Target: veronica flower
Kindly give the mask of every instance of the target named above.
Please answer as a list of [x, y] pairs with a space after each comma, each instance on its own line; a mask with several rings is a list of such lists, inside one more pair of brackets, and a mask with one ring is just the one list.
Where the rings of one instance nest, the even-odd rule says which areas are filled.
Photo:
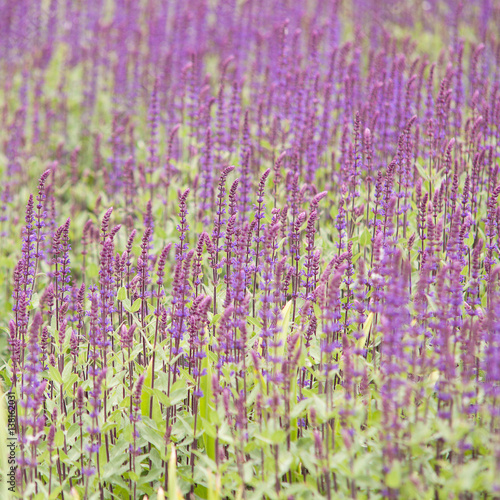
[[250, 130], [249, 129], [249, 112], [246, 110], [244, 119], [240, 153], [241, 159], [240, 163], [241, 165], [239, 176], [241, 188], [237, 195], [239, 218], [240, 222], [245, 222], [248, 218], [247, 212], [248, 212], [250, 201], [251, 183], [251, 179], [250, 175], [251, 169], [250, 165], [251, 157]]
[[346, 231], [347, 226], [344, 205], [344, 199], [342, 198], [339, 203], [339, 207], [335, 225], [339, 235], [338, 241], [336, 245], [338, 249], [339, 255], [344, 248], [345, 250], [345, 244], [344, 240], [347, 236]]
[[40, 440], [45, 424], [45, 416], [43, 411], [44, 393], [48, 382], [42, 379], [42, 366], [40, 358], [41, 351], [39, 346], [38, 337], [42, 322], [42, 314], [38, 311], [34, 316], [30, 331], [28, 350], [22, 378], [20, 407], [24, 410], [19, 417], [21, 450], [18, 460], [19, 466], [28, 474], [29, 480], [33, 481], [36, 476], [38, 463], [37, 456], [37, 446]]
[[141, 419], [140, 411], [140, 407], [142, 398], [142, 390], [144, 383], [145, 376], [142, 373], [139, 377], [132, 391], [132, 412], [130, 415], [130, 420], [133, 425], [133, 431], [132, 435], [133, 439], [133, 444], [131, 444], [129, 448], [129, 452], [136, 458], [140, 453], [140, 449], [137, 445], [137, 439], [139, 438], [139, 434], [136, 425]]
[[225, 188], [227, 176], [234, 170], [234, 166], [228, 166], [223, 170], [219, 181], [217, 199], [217, 207], [216, 216], [214, 220], [214, 228], [211, 236], [214, 243], [214, 249], [216, 253], [216, 259], [215, 264], [218, 265], [218, 255], [222, 248], [219, 244], [219, 240], [224, 238], [225, 234], [222, 227], [226, 224], [225, 213], [226, 215], [226, 203], [225, 199], [226, 193], [226, 188]]
[[177, 227], [178, 232], [179, 230], [180, 236], [179, 234], [180, 243], [175, 245], [176, 249], [176, 261], [180, 261], [184, 260], [186, 254], [185, 253], [188, 247], [187, 243], [185, 243], [186, 235], [189, 229], [189, 226], [187, 222], [187, 197], [189, 193], [189, 188], [182, 193], [179, 193], [179, 216], [180, 222]]
[[[91, 423], [86, 429], [90, 436], [90, 443], [85, 447], [89, 454], [90, 460], [94, 452], [96, 455], [95, 462], [97, 466], [97, 471], [100, 477], [100, 471], [98, 455], [101, 444], [100, 443], [101, 430], [99, 424], [99, 415], [102, 405], [101, 395], [103, 382], [105, 379], [107, 370], [105, 367], [101, 369], [89, 369], [89, 377], [92, 377], [93, 382], [92, 389], [89, 393], [89, 398], [90, 410], [89, 415], [91, 419]], [[90, 466], [84, 470], [84, 474], [87, 478], [95, 474], [96, 470], [91, 466]]]
[[34, 203], [33, 196], [30, 195], [26, 209], [26, 213], [25, 217], [26, 225], [23, 231], [22, 258], [23, 262], [23, 289], [25, 293], [30, 293], [33, 285], [34, 276], [36, 264], [35, 248], [36, 236], [34, 209]]
[[102, 247], [100, 255], [100, 267], [99, 271], [100, 291], [99, 298], [100, 314], [98, 320], [99, 330], [101, 337], [101, 344], [100, 346], [103, 351], [104, 359], [104, 364], [106, 364], [106, 351], [111, 345], [109, 337], [113, 330], [111, 315], [115, 310], [114, 306], [115, 290], [115, 282], [113, 272], [113, 261], [114, 245], [111, 237], [107, 237]]
[[203, 218], [203, 223], [208, 224], [208, 215], [204, 215], [212, 209], [214, 200], [214, 189], [212, 157], [212, 135], [211, 130], [208, 126], [206, 133], [204, 149], [204, 153], [202, 157], [201, 176], [201, 191], [200, 195], [201, 203], [199, 217]]
[[153, 199], [153, 188], [154, 190], [153, 176], [157, 169], [159, 161], [158, 150], [158, 128], [159, 118], [158, 95], [158, 79], [155, 79], [154, 85], [151, 94], [150, 105], [148, 113], [149, 114], [150, 134], [150, 140], [148, 150], [148, 168], [146, 172], [149, 176], [149, 183], [148, 187], [150, 191], [150, 198]]

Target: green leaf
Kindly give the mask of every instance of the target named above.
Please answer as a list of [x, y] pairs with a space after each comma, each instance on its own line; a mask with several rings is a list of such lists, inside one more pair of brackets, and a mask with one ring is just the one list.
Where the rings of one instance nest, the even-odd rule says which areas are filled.
[[184, 379], [188, 381], [194, 386], [196, 385], [195, 379], [193, 378], [185, 368], [179, 367], [180, 373]]
[[305, 416], [306, 411], [313, 402], [311, 399], [303, 399], [292, 407], [292, 409], [290, 415], [292, 419], [297, 419], [301, 417], [301, 416]]
[[130, 444], [123, 440], [116, 443], [111, 449], [111, 454], [110, 461], [105, 464], [103, 471], [103, 479], [105, 480], [109, 479], [113, 476], [122, 474], [128, 470], [129, 466], [128, 455], [126, 452]]
[[[63, 486], [59, 485], [58, 486], [51, 490], [50, 500], [54, 500], [58, 499], [60, 494], [63, 490]], [[9, 497], [4, 497], [7, 498]]]
[[169, 500], [176, 500], [182, 498], [182, 494], [178, 486], [177, 479], [177, 463], [175, 446], [173, 443], [171, 446], [171, 452], [169, 460], [168, 471], [168, 496]]
[[30, 303], [29, 309], [34, 309], [38, 308], [39, 304], [39, 294], [35, 292], [36, 293], [33, 293]]
[[427, 181], [431, 179], [430, 178], [428, 171], [425, 168], [425, 167], [416, 162], [415, 165], [422, 178]]
[[55, 366], [50, 365], [48, 366], [48, 370], [50, 377], [50, 379], [62, 385], [63, 381], [63, 380], [59, 371]]
[[248, 323], [257, 328], [261, 328], [262, 327], [262, 323], [260, 319], [251, 317], [252, 316], [248, 316], [247, 319]]
[[[150, 417], [150, 412], [151, 398], [153, 397], [153, 393], [151, 389], [152, 381], [152, 358], [146, 372], [141, 398], [141, 413], [143, 417], [145, 416]], [[153, 398], [153, 412], [151, 418], [155, 421], [161, 420], [161, 412], [157, 398]]]
[[213, 325], [217, 324], [217, 323], [221, 316], [220, 312], [219, 314], [212, 315], [209, 325], [209, 326], [213, 326]]
[[127, 475], [132, 481], [138, 481], [139, 477], [137, 473], [133, 471], [129, 471]]
[[186, 380], [180, 377], [172, 386], [170, 394], [170, 403], [172, 406], [177, 404], [186, 398], [188, 392]]
[[274, 149], [270, 142], [265, 139], [261, 139], [260, 142], [261, 147], [263, 147], [263, 148], [271, 151]]
[[220, 500], [220, 495], [221, 483], [220, 474], [215, 480], [211, 471], [208, 469], [208, 490], [207, 494], [208, 496], [208, 500]]
[[279, 334], [279, 340], [281, 341], [281, 345], [279, 349], [279, 355], [283, 357], [285, 355], [285, 351], [286, 347], [291, 315], [293, 308], [293, 301], [290, 299], [284, 307], [281, 314], [282, 316], [282, 321], [278, 323], [278, 327], [281, 327], [281, 330]]
[[138, 311], [140, 309], [141, 305], [141, 299], [139, 298], [140, 299], [136, 299], [133, 304], [129, 307], [124, 298], [124, 307], [127, 312], [134, 313]]
[[371, 242], [371, 234], [369, 230], [365, 227], [361, 235], [360, 236], [359, 241], [360, 245], [365, 246]]
[[395, 489], [399, 487], [401, 483], [401, 467], [400, 462], [396, 461], [387, 475], [385, 480], [387, 487]]
[[97, 277], [99, 272], [99, 268], [97, 264], [93, 262], [91, 262], [87, 265], [86, 270], [86, 274], [87, 278], [95, 278]]
[[136, 299], [132, 305], [131, 310], [132, 313], [139, 311], [139, 310], [141, 306], [141, 299]]
[[71, 374], [73, 365], [72, 360], [65, 365], [65, 366], [62, 373], [62, 380], [65, 384], [68, 381], [69, 377]]
[[356, 263], [359, 258], [361, 257], [362, 253], [363, 252], [360, 252], [356, 254], [352, 257], [352, 264]]
[[64, 442], [64, 434], [62, 430], [59, 430], [55, 433], [54, 442], [55, 447], [62, 447]]
[[167, 233], [164, 229], [160, 227], [156, 227], [155, 230], [156, 236], [158, 236], [158, 238], [163, 240], [167, 239]]
[[362, 332], [363, 332], [362, 336], [357, 340], [356, 341], [356, 347], [360, 349], [364, 348], [374, 317], [374, 313], [370, 312], [366, 320], [365, 321]]
[[120, 287], [117, 294], [117, 298], [119, 301], [123, 301], [127, 296], [126, 288], [124, 287]]
[[145, 421], [140, 421], [137, 425], [140, 437], [143, 438], [157, 448], [158, 450], [163, 451], [164, 449], [164, 438], [163, 434], [156, 429], [154, 429], [148, 425], [147, 425]]
[[70, 374], [64, 382], [63, 390], [66, 391], [68, 391], [78, 379], [79, 378], [77, 374], [73, 373], [71, 374]]
[[166, 393], [159, 389], [155, 387], [153, 390], [153, 397], [154, 397], [162, 404], [167, 407], [171, 405], [171, 402], [170, 398], [166, 395]]

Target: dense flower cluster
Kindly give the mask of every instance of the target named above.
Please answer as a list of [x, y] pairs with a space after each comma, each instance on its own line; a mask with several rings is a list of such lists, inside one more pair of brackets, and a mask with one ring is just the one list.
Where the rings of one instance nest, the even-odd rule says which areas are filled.
[[1, 325], [7, 332], [2, 377], [16, 397], [17, 491], [24, 498], [165, 498], [230, 498], [497, 498], [500, 494], [500, 38], [500, 6], [495, 2], [332, 0], [213, 0], [125, 0], [73, 2], [4, 1], [0, 42], [2, 144], [0, 214]]

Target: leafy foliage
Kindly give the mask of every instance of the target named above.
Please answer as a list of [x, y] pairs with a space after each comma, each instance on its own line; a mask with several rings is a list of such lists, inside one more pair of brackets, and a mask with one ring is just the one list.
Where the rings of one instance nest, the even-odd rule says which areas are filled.
[[[7, 2], [2, 36], [2, 152], [0, 290], [4, 389], [16, 397], [17, 476], [9, 494], [16, 498], [206, 498], [279, 499], [346, 498], [496, 498], [500, 489], [500, 291], [499, 286], [500, 196], [500, 85], [498, 69], [500, 9], [494, 2], [395, 2], [285, 1], [130, 1], [46, 2]], [[8, 457], [6, 437], [0, 433], [1, 457]], [[3, 493], [9, 468], [1, 461]]]

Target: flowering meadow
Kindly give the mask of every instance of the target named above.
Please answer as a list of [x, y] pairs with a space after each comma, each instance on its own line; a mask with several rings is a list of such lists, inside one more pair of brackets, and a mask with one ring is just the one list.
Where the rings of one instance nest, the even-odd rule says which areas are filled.
[[500, 499], [500, 88], [500, 2], [492, 0], [1, 0], [0, 33], [0, 349], [1, 353], [0, 498], [53, 499], [431, 499]]

